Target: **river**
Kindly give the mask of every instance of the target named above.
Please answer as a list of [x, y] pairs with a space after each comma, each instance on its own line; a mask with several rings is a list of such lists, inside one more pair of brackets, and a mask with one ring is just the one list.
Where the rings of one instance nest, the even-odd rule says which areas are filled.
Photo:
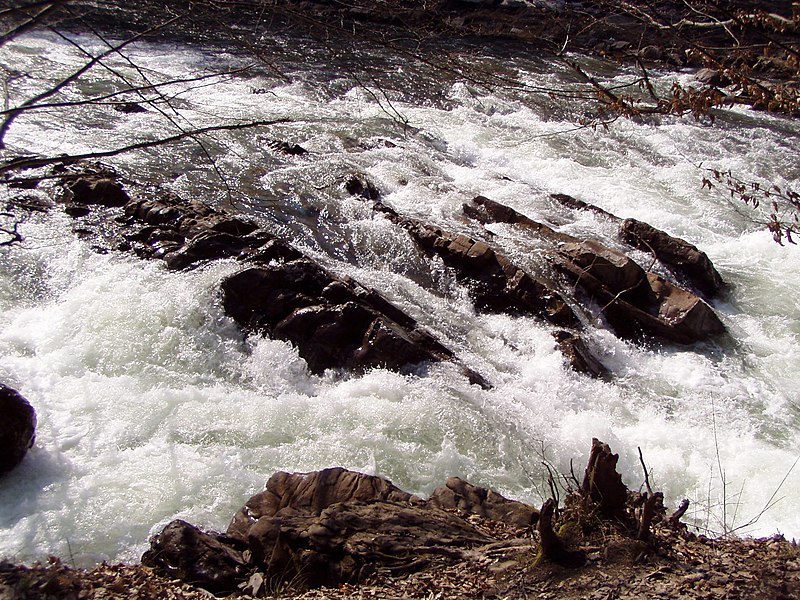
[[[581, 474], [594, 436], [618, 451], [623, 479], [634, 490], [644, 483], [638, 448], [670, 507], [690, 498], [688, 518], [700, 532], [800, 536], [800, 468], [791, 470], [800, 452], [800, 248], [776, 243], [725, 190], [702, 188], [706, 168], [729, 169], [740, 178], [800, 188], [800, 123], [742, 107], [717, 110], [714, 125], [684, 115], [618, 120], [606, 128], [575, 127], [584, 105], [522, 90], [488, 90], [456, 76], [428, 79], [408, 60], [363, 54], [358, 60], [380, 65], [360, 80], [330, 64], [323, 48], [297, 49], [290, 40], [266, 39], [282, 78], [260, 67], [242, 73], [163, 87], [172, 100], [160, 108], [185, 125], [206, 126], [238, 119], [289, 119], [282, 125], [209, 135], [204, 141], [227, 185], [192, 141], [107, 159], [123, 175], [254, 218], [333, 270], [376, 288], [431, 330], [467, 364], [495, 384], [489, 391], [469, 384], [453, 364], [436, 364], [418, 377], [377, 369], [363, 375], [312, 375], [289, 343], [242, 334], [222, 310], [217, 283], [240, 266], [224, 260], [187, 272], [170, 272], [161, 262], [93, 250], [93, 241], [72, 234], [73, 220], [58, 210], [32, 214], [21, 226], [24, 243], [0, 249], [0, 380], [24, 394], [38, 411], [36, 445], [20, 467], [0, 482], [0, 556], [24, 563], [58, 554], [76, 565], [139, 559], [150, 535], [175, 517], [218, 530], [275, 470], [306, 471], [337, 465], [386, 476], [403, 489], [425, 495], [452, 474], [536, 505], [548, 495], [545, 463], [556, 472]], [[366, 174], [397, 212], [464, 233], [474, 227], [461, 214], [461, 204], [480, 193], [567, 233], [596, 236], [615, 245], [615, 226], [596, 214], [573, 212], [551, 201], [550, 193], [567, 193], [623, 217], [634, 217], [686, 239], [707, 253], [731, 288], [713, 306], [731, 333], [725, 340], [687, 346], [623, 342], [601, 326], [590, 325], [586, 340], [615, 375], [607, 382], [569, 371], [551, 336], [552, 327], [532, 318], [477, 314], [463, 287], [442, 264], [423, 258], [408, 234], [341, 189], [351, 172]], [[103, 105], [32, 112], [17, 119], [6, 137], [8, 154], [86, 152], [176, 132], [156, 109], [126, 115]], [[77, 48], [50, 34], [30, 34], [0, 48], [0, 63], [24, 75], [7, 83], [13, 104], [83, 63]], [[134, 78], [163, 81], [244, 66], [248, 57], [172, 44], [139, 43], [126, 49], [140, 70], [113, 56], [108, 62]], [[472, 55], [473, 64], [533, 86], [561, 89], [575, 84], [561, 66]], [[505, 225], [490, 225], [496, 243], [517, 262], [535, 270], [537, 240]], [[96, 67], [58, 97], [73, 100], [114, 91], [116, 78]], [[269, 148], [271, 139], [300, 144], [309, 154], [289, 157]], [[671, 74], [652, 73], [654, 84], [668, 88]], [[3, 186], [0, 199], [24, 192]]]

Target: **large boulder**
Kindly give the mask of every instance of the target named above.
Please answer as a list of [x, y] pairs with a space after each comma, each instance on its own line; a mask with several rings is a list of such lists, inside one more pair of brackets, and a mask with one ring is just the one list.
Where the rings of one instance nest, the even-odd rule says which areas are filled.
[[35, 441], [35, 430], [37, 421], [35, 411], [28, 401], [15, 390], [0, 383], [0, 413], [3, 417], [0, 423], [0, 475], [7, 473], [16, 467], [23, 459]]
[[[401, 370], [421, 363], [455, 360], [454, 354], [418, 325], [416, 321], [373, 290], [366, 289], [350, 278], [337, 277], [309, 259], [304, 257], [281, 262], [275, 261], [246, 269], [227, 278], [222, 282], [223, 302], [226, 312], [245, 329], [262, 332], [294, 344], [312, 372], [319, 373], [331, 368], [343, 368], [362, 371], [370, 368], [379, 367]], [[489, 385], [480, 375], [462, 366], [464, 372], [471, 381], [485, 387]]]
[[[466, 214], [483, 222], [503, 222], [519, 225], [550, 242], [555, 251], [550, 253], [551, 268], [567, 276], [572, 291], [581, 290], [585, 296], [575, 296], [590, 309], [599, 305], [599, 314], [619, 336], [633, 339], [648, 336], [680, 343], [693, 343], [724, 332], [725, 328], [716, 313], [698, 296], [651, 272], [647, 272], [629, 256], [596, 240], [582, 240], [558, 232], [506, 206], [480, 196], [464, 207]], [[643, 223], [626, 220], [622, 227], [637, 247], [646, 246], [666, 265], [699, 281], [701, 273], [708, 274], [709, 287], [713, 286], [713, 267], [705, 255], [689, 244]], [[557, 337], [560, 348], [578, 370], [602, 376], [605, 369], [589, 352], [582, 340], [566, 332]], [[595, 212], [608, 219], [622, 221], [617, 217], [599, 208], [563, 194], [553, 194], [552, 198], [568, 208]]]

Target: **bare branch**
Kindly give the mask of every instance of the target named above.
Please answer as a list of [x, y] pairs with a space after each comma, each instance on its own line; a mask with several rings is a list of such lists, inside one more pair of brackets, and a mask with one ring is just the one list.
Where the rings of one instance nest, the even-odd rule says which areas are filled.
[[290, 118], [264, 121], [254, 121], [243, 123], [211, 126], [184, 132], [171, 136], [154, 140], [139, 142], [111, 150], [78, 154], [36, 158], [30, 156], [12, 160], [0, 166], [0, 174], [20, 169], [37, 168], [57, 164], [62, 164], [114, 156], [132, 151], [150, 148], [168, 144], [180, 140], [212, 132], [219, 131], [241, 130], [256, 127], [268, 126], [282, 123], [293, 122]]

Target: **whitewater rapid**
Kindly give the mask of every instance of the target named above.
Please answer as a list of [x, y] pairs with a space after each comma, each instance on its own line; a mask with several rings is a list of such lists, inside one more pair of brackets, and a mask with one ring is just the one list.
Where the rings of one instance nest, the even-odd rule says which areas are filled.
[[[100, 561], [137, 561], [152, 533], [174, 518], [222, 530], [236, 510], [277, 470], [304, 471], [337, 465], [386, 476], [403, 489], [425, 495], [452, 474], [536, 505], [548, 494], [544, 462], [563, 473], [581, 472], [594, 436], [617, 451], [625, 484], [637, 490], [644, 481], [637, 447], [671, 507], [687, 496], [692, 502], [688, 516], [701, 531], [715, 533], [745, 525], [773, 503], [743, 534], [800, 536], [800, 468], [791, 470], [800, 453], [800, 249], [776, 244], [725, 191], [701, 188], [705, 168], [729, 169], [740, 177], [800, 188], [799, 124], [742, 108], [720, 111], [713, 127], [686, 117], [616, 121], [608, 129], [579, 128], [546, 97], [538, 103], [448, 80], [430, 101], [411, 100], [398, 89], [381, 91], [285, 59], [286, 81], [255, 72], [168, 87], [180, 118], [198, 127], [232, 119], [291, 119], [284, 124], [205, 138], [232, 190], [230, 197], [195, 144], [121, 155], [108, 161], [126, 176], [253, 217], [335, 271], [376, 288], [432, 331], [465, 362], [496, 385], [491, 391], [469, 385], [453, 364], [435, 364], [419, 377], [377, 369], [364, 375], [311, 375], [289, 343], [243, 335], [222, 310], [217, 283], [238, 268], [234, 261], [220, 261], [189, 272], [169, 272], [164, 265], [113, 252], [103, 254], [71, 232], [75, 222], [58, 210], [34, 214], [20, 227], [24, 243], [0, 250], [0, 380], [28, 397], [38, 413], [37, 442], [21, 466], [0, 482], [0, 557], [29, 562], [55, 553], [81, 566]], [[731, 288], [714, 307], [731, 333], [729, 340], [690, 347], [630, 344], [597, 327], [589, 327], [587, 341], [614, 374], [612, 381], [593, 380], [568, 369], [551, 336], [551, 327], [532, 318], [476, 314], [465, 291], [442, 265], [422, 258], [409, 236], [341, 189], [342, 178], [353, 171], [367, 175], [397, 212], [466, 233], [475, 227], [461, 216], [461, 204], [479, 193], [568, 233], [594, 235], [614, 245], [615, 226], [595, 214], [568, 211], [548, 198], [550, 193], [567, 193], [623, 217], [634, 217], [686, 239], [707, 253]], [[125, 116], [104, 105], [20, 116], [6, 138], [10, 153], [84, 152], [174, 131], [155, 110]], [[36, 75], [15, 82], [10, 92], [22, 98], [81, 62], [74, 48], [51, 36], [31, 35], [0, 47], [0, 62]], [[244, 64], [242, 57], [175, 46], [139, 44], [130, 53], [152, 78], [163, 80]], [[492, 225], [494, 241], [518, 263], [536, 269], [535, 240], [506, 225]], [[562, 85], [559, 70], [518, 63], [519, 77], [539, 85]], [[112, 85], [100, 72], [64, 94], [68, 99], [101, 93]], [[281, 157], [267, 147], [270, 140], [286, 140], [310, 151], [302, 158]], [[1, 201], [18, 195], [28, 192], [2, 187]]]

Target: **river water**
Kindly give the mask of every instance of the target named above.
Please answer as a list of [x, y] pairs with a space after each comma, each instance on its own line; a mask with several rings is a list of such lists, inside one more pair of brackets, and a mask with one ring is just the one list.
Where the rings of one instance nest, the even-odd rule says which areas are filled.
[[[164, 88], [172, 102], [160, 108], [185, 125], [205, 126], [242, 119], [291, 119], [280, 125], [204, 137], [230, 192], [193, 141], [108, 159], [123, 175], [250, 216], [332, 269], [381, 291], [441, 338], [464, 361], [495, 384], [490, 391], [471, 386], [452, 364], [436, 364], [418, 377], [378, 369], [360, 376], [331, 372], [314, 377], [289, 343], [242, 334], [221, 309], [218, 282], [241, 267], [227, 260], [182, 273], [120, 253], [101, 254], [71, 232], [73, 221], [58, 210], [30, 216], [21, 227], [24, 243], [0, 250], [0, 380], [25, 394], [38, 411], [37, 443], [21, 466], [0, 482], [0, 555], [21, 562], [58, 554], [79, 565], [139, 558], [151, 534], [175, 517], [222, 530], [234, 512], [277, 470], [306, 471], [337, 465], [383, 475], [406, 490], [425, 495], [452, 474], [536, 505], [547, 495], [545, 463], [561, 473], [582, 472], [593, 436], [620, 452], [620, 469], [629, 488], [643, 485], [638, 447], [669, 507], [686, 497], [692, 501], [688, 517], [700, 531], [718, 534], [736, 528], [749, 535], [800, 535], [800, 468], [791, 470], [800, 453], [800, 250], [777, 245], [726, 192], [701, 188], [706, 166], [731, 171], [741, 178], [800, 187], [800, 124], [743, 108], [720, 110], [713, 126], [682, 116], [616, 121], [607, 129], [575, 128], [584, 105], [522, 90], [487, 90], [452, 73], [437, 79], [421, 75], [412, 60], [358, 55], [361, 67], [333, 69], [323, 48], [298, 50], [282, 39], [264, 40], [284, 77], [264, 69]], [[586, 339], [614, 374], [612, 381], [593, 380], [568, 370], [551, 337], [551, 327], [531, 318], [476, 314], [465, 291], [442, 265], [423, 258], [407, 234], [343, 191], [342, 180], [352, 171], [367, 175], [397, 212], [462, 232], [477, 231], [461, 214], [461, 204], [480, 193], [568, 233], [595, 236], [615, 245], [614, 225], [591, 213], [575, 213], [553, 203], [548, 194], [567, 193], [619, 215], [641, 219], [695, 244], [709, 255], [731, 288], [714, 307], [732, 334], [726, 340], [689, 347], [622, 342], [603, 328], [590, 324]], [[101, 150], [177, 131], [154, 109], [131, 115], [97, 106], [33, 112], [18, 118], [7, 137], [8, 155]], [[76, 48], [50, 34], [19, 38], [0, 48], [1, 64], [24, 75], [7, 83], [12, 105], [83, 63]], [[142, 44], [128, 49], [139, 71], [117, 57], [108, 61], [134, 80], [164, 81], [242, 66], [247, 57], [165, 44]], [[473, 56], [470, 64], [536, 87], [563, 88], [574, 84], [560, 66]], [[537, 241], [508, 226], [494, 225], [494, 241], [518, 262], [535, 270]], [[114, 91], [116, 77], [98, 67], [56, 98], [73, 100]], [[300, 158], [271, 151], [270, 139], [298, 143], [310, 152]], [[669, 87], [668, 75], [653, 73], [654, 84]], [[3, 187], [6, 199], [24, 193]]]

